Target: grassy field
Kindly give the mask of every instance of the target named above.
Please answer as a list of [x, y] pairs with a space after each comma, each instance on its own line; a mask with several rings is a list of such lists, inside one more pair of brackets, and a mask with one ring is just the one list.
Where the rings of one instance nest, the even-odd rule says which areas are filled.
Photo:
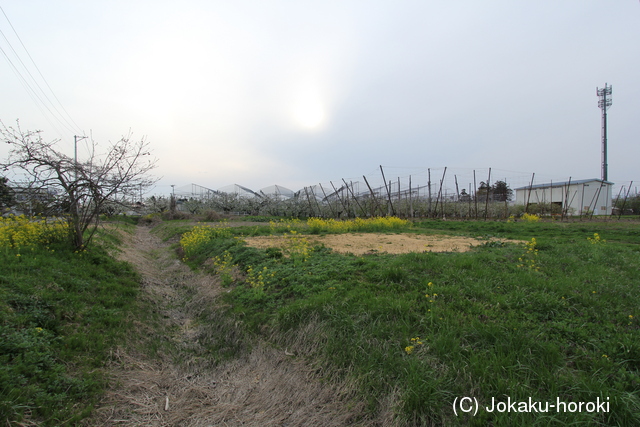
[[[225, 313], [216, 313], [219, 342], [209, 342], [212, 360], [229, 360], [247, 352], [256, 335], [308, 362], [328, 381], [346, 381], [355, 385], [373, 417], [391, 405], [399, 425], [640, 425], [640, 342], [638, 318], [640, 271], [640, 223], [632, 221], [537, 222], [427, 221], [412, 224], [398, 219], [348, 222], [282, 220], [231, 227], [223, 222], [198, 225], [185, 221], [163, 221], [154, 232], [166, 239], [181, 235], [180, 257], [191, 266], [220, 276], [229, 293], [223, 293]], [[132, 320], [146, 321], [137, 298], [139, 278], [128, 265], [112, 260], [106, 248], [121, 245], [115, 234], [101, 233], [101, 245], [77, 254], [65, 244], [60, 224], [29, 221], [3, 222], [0, 237], [0, 422], [9, 425], [76, 425], [89, 414], [108, 381], [106, 366], [112, 348], [126, 341]], [[347, 255], [311, 243], [306, 235], [353, 232], [444, 234], [476, 237], [485, 243], [469, 252]], [[258, 249], [247, 246], [244, 236], [280, 235], [286, 243], [281, 248]], [[528, 401], [540, 402], [533, 413], [488, 411], [493, 403]], [[554, 404], [560, 402], [606, 402], [606, 407], [586, 406], [580, 411], [544, 409], [545, 403]], [[464, 397], [476, 398], [481, 408], [475, 416], [463, 412], [469, 400], [455, 414], [453, 404]], [[226, 333], [222, 325], [242, 325], [245, 333]], [[518, 239], [524, 243], [501, 243], [490, 238]]]
[[[410, 225], [372, 225], [358, 231], [454, 234], [483, 238], [495, 237], [524, 240], [524, 244], [507, 244], [490, 241], [467, 253], [413, 253], [401, 255], [376, 254], [357, 256], [334, 253], [326, 247], [311, 247], [304, 233], [329, 233], [346, 231], [339, 225], [283, 221], [252, 227], [199, 226], [181, 237], [185, 262], [221, 275], [230, 292], [225, 295], [229, 315], [242, 322], [250, 333], [259, 334], [317, 366], [328, 378], [355, 382], [373, 415], [391, 401], [399, 423], [414, 425], [547, 425], [551, 424], [640, 425], [640, 337], [639, 332], [640, 224], [636, 222], [481, 222], [425, 221]], [[243, 235], [283, 234], [289, 243], [283, 248], [255, 249], [244, 244]], [[488, 411], [493, 402], [541, 402], [532, 413]], [[453, 403], [464, 397], [476, 398], [481, 408], [475, 416], [454, 410]], [[559, 402], [607, 402], [606, 406], [587, 405], [579, 412], [571, 405], [543, 412], [545, 405]], [[171, 224], [165, 222], [158, 231], [171, 236]], [[184, 225], [177, 224], [177, 231], [184, 232]]]
[[137, 276], [127, 264], [113, 260], [103, 246], [119, 244], [115, 235], [101, 235], [102, 247], [95, 246], [85, 252], [74, 252], [65, 241], [66, 232], [49, 223], [26, 220], [3, 220], [0, 236], [0, 425], [30, 425], [57, 426], [75, 424], [90, 413], [97, 397], [103, 392], [107, 379], [104, 368], [109, 356], [109, 350], [125, 336], [138, 288]]

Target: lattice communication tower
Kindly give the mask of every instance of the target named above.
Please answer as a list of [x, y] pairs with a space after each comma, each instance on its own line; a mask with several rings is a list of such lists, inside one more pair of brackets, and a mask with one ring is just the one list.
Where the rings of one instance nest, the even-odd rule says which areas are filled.
[[598, 106], [602, 111], [602, 167], [601, 176], [602, 180], [607, 181], [608, 179], [607, 147], [607, 110], [612, 104], [611, 96], [612, 92], [612, 86], [605, 84], [605, 88], [597, 88], [597, 95], [599, 98]]

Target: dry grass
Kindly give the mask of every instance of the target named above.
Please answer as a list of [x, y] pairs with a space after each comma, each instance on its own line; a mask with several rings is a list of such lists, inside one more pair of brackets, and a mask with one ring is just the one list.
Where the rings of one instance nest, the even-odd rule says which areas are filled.
[[[340, 253], [351, 253], [355, 255], [361, 255], [369, 253], [383, 252], [394, 254], [417, 252], [467, 252], [473, 247], [487, 242], [487, 240], [481, 240], [468, 237], [439, 235], [396, 234], [374, 233], [347, 233], [343, 234], [333, 234], [321, 236], [309, 235], [304, 235], [311, 245], [323, 244]], [[244, 239], [248, 245], [259, 248], [278, 247], [283, 247], [287, 245], [287, 237], [279, 236], [261, 236], [257, 237], [248, 237]], [[506, 242], [506, 239], [493, 239], [489, 241], [497, 241]]]
[[330, 387], [314, 378], [315, 374], [302, 362], [274, 349], [259, 346], [247, 356], [208, 371], [194, 372], [168, 363], [147, 361], [144, 355], [119, 351], [113, 356], [118, 368], [116, 385], [108, 392], [105, 404], [98, 411], [91, 425], [164, 426], [258, 425], [269, 426], [315, 426], [376, 425], [370, 421], [358, 422], [363, 412], [362, 405], [347, 409], [344, 403], [350, 396], [349, 390]]
[[[192, 272], [172, 255], [168, 245], [149, 233], [149, 229], [138, 226], [135, 236], [125, 235], [126, 242], [120, 256], [135, 265], [144, 280], [140, 298], [156, 306], [156, 321], [137, 322], [137, 332], [132, 340], [114, 351], [110, 369], [111, 385], [94, 414], [85, 424], [93, 426], [239, 426], [306, 426], [387, 425], [383, 418], [376, 420], [366, 419], [363, 404], [353, 401], [353, 387], [347, 384], [330, 384], [320, 381], [321, 373], [287, 351], [273, 348], [259, 342], [233, 360], [215, 364], [202, 343], [207, 340], [212, 325], [199, 323], [196, 316], [207, 308], [215, 307], [217, 295], [224, 291], [214, 277]], [[155, 340], [168, 341], [176, 352], [160, 351], [153, 356], [140, 349]], [[222, 319], [222, 327], [229, 328], [228, 334], [241, 336], [236, 325], [226, 325]]]

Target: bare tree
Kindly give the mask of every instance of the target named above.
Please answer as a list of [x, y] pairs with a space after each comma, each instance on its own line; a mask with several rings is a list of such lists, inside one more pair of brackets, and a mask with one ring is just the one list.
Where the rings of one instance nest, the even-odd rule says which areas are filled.
[[204, 205], [202, 201], [196, 198], [191, 197], [191, 198], [183, 200], [182, 202], [182, 206], [190, 213], [196, 215], [194, 214], [200, 213], [203, 209]]
[[133, 141], [130, 133], [108, 147], [105, 153], [99, 153], [100, 146], [91, 139], [88, 158], [77, 162], [56, 148], [57, 140], [46, 142], [42, 139], [40, 131], [22, 131], [18, 123], [16, 127], [8, 127], [1, 123], [0, 132], [3, 141], [11, 146], [7, 161], [0, 163], [0, 167], [5, 170], [15, 170], [23, 175], [29, 190], [36, 192], [45, 192], [57, 194], [69, 223], [71, 241], [77, 249], [83, 249], [89, 244], [97, 228], [103, 207], [110, 203], [124, 201], [127, 196], [137, 194], [157, 181], [147, 174], [156, 166], [156, 160], [150, 156], [149, 143], [143, 138], [138, 141]]
[[164, 196], [151, 196], [145, 200], [145, 204], [147, 212], [154, 213], [162, 213], [170, 209], [171, 199]]

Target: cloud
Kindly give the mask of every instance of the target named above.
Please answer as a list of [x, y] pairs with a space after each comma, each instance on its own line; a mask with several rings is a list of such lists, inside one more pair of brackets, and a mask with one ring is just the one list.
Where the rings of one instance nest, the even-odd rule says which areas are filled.
[[[62, 101], [80, 127], [100, 141], [115, 140], [129, 129], [150, 139], [161, 161], [159, 173], [178, 184], [180, 179], [215, 188], [232, 183], [260, 187], [275, 183], [289, 187], [366, 173], [381, 164], [420, 168], [494, 168], [553, 176], [598, 177], [600, 169], [600, 115], [594, 89], [606, 82], [614, 85], [614, 102], [610, 116], [610, 165], [613, 179], [630, 180], [638, 170], [629, 159], [637, 158], [636, 138], [640, 88], [635, 71], [639, 66], [635, 43], [640, 36], [639, 4], [620, 2], [603, 9], [598, 1], [487, 2], [337, 2], [254, 1], [216, 2], [187, 0], [183, 2], [149, 1], [49, 5], [45, 2], [7, 5], [6, 11]], [[59, 136], [13, 80], [3, 88], [13, 102], [0, 107], [0, 118], [8, 123], [19, 117], [31, 128], [44, 128], [52, 139]], [[74, 133], [62, 130], [68, 148]], [[606, 31], [598, 31], [606, 21]]]

